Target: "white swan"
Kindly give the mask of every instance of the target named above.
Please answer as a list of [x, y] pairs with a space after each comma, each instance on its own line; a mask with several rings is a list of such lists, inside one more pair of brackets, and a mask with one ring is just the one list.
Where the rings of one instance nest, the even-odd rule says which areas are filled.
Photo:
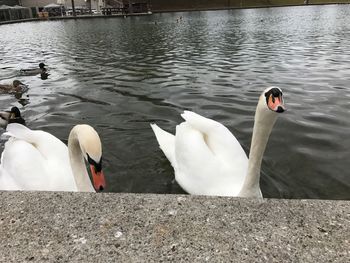
[[[77, 125], [70, 131], [68, 142], [68, 148], [64, 143], [54, 136], [49, 133], [38, 130], [32, 130], [20, 124], [15, 123], [7, 125], [7, 132], [11, 137], [6, 143], [1, 157], [0, 172], [0, 190], [34, 190], [57, 191], [74, 191], [95, 192], [94, 188], [101, 191], [105, 186], [104, 175], [102, 171], [102, 149], [100, 140], [96, 131], [90, 125]], [[84, 162], [84, 157], [90, 165], [94, 186], [92, 185]]]
[[254, 126], [249, 161], [241, 145], [230, 131], [220, 123], [204, 117], [192, 112], [186, 111], [181, 115], [186, 121], [176, 127], [176, 134], [175, 136], [161, 129], [155, 123], [151, 125], [161, 149], [173, 167], [175, 172], [175, 179], [184, 190], [190, 194], [203, 195], [233, 196], [262, 198], [259, 181], [262, 158], [270, 133], [279, 113], [284, 111], [283, 98], [281, 89], [274, 87], [270, 87], [261, 94], [256, 110]]

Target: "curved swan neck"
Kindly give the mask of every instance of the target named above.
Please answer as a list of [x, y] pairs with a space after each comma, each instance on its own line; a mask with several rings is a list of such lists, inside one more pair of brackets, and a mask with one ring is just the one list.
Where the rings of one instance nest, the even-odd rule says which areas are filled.
[[242, 188], [238, 196], [245, 197], [251, 197], [262, 198], [260, 187], [260, 172], [262, 160], [263, 155], [273, 126], [277, 118], [277, 113], [264, 109], [258, 104], [255, 116], [255, 120], [254, 125], [251, 145], [250, 150], [248, 165], [248, 171]]
[[81, 149], [78, 135], [78, 131], [74, 128], [73, 128], [69, 136], [68, 143], [68, 147], [71, 167], [72, 171], [75, 181], [77, 187], [77, 191], [88, 192], [95, 192], [85, 166], [84, 157]]

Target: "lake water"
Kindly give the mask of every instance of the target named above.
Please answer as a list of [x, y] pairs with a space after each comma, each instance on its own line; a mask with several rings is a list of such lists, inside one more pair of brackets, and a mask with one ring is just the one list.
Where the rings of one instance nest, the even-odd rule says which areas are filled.
[[[13, 105], [20, 106], [29, 127], [48, 131], [66, 142], [71, 127], [78, 123], [88, 123], [95, 127], [103, 140], [104, 169], [108, 185], [107, 192], [184, 193], [174, 181], [173, 170], [158, 146], [149, 124], [155, 122], [165, 129], [172, 132], [181, 120], [180, 113], [186, 108], [221, 122], [232, 131], [248, 153], [251, 139], [254, 114], [258, 96], [264, 88], [272, 85], [282, 87], [288, 112], [280, 115], [273, 130], [263, 160], [261, 186], [264, 197], [350, 199], [350, 5], [334, 5], [219, 11], [156, 14], [144, 17], [110, 18], [22, 23], [0, 26], [0, 83], [10, 82], [16, 78], [29, 85], [29, 89], [20, 102], [30, 102], [23, 107], [13, 95], [0, 94], [0, 109], [8, 109]], [[19, 69], [36, 66], [43, 61], [48, 65], [51, 74], [46, 81], [36, 76], [17, 76]]]

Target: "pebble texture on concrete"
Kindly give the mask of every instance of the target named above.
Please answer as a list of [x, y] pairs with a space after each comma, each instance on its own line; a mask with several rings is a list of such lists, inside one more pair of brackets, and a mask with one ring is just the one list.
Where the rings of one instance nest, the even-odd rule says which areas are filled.
[[170, 195], [63, 193], [0, 192], [0, 262], [35, 262], [39, 261], [62, 262], [192, 262], [350, 262], [350, 201], [286, 200], [260, 200]]

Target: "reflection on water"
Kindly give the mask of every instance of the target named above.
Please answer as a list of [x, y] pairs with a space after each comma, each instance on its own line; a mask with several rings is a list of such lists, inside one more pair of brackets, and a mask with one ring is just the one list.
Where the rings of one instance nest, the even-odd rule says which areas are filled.
[[14, 97], [18, 100], [16, 101], [23, 106], [27, 105], [28, 103], [29, 105], [29, 95], [24, 95], [23, 92], [18, 92], [14, 93]]
[[[146, 17], [130, 17], [126, 19], [103, 19], [36, 22], [0, 26], [0, 53], [1, 81], [14, 79], [19, 69], [36, 66], [43, 60], [50, 67], [49, 79], [43, 80], [38, 76], [28, 76], [21, 79], [29, 88], [30, 104], [21, 108], [29, 127], [47, 131], [66, 141], [71, 127], [77, 123], [88, 123], [94, 126], [103, 139], [105, 173], [108, 184], [108, 191], [125, 192], [179, 193], [183, 191], [173, 180], [173, 170], [159, 149], [149, 123], [155, 122], [172, 133], [181, 119], [180, 114], [185, 108], [222, 122], [233, 132], [247, 152], [250, 145], [255, 107], [260, 93], [267, 86], [276, 85], [284, 90], [286, 104], [288, 111], [279, 118], [271, 135], [263, 161], [261, 187], [265, 197], [350, 199], [350, 179], [349, 173], [350, 81], [350, 6], [308, 6], [300, 7], [158, 14]], [[8, 95], [0, 95], [1, 106], [5, 108], [18, 104], [14, 98]], [[177, 24], [179, 16], [184, 18]]]

